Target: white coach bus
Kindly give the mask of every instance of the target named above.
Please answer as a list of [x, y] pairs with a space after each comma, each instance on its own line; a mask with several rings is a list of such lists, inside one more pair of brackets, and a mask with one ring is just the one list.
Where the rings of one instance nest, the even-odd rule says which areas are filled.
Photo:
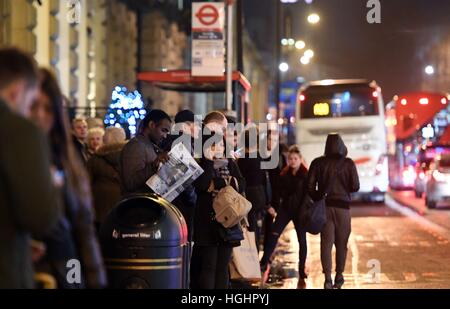
[[388, 188], [388, 164], [386, 154], [386, 141], [384, 107], [380, 88], [375, 81], [352, 79], [347, 80], [325, 80], [313, 82], [306, 84], [300, 89], [297, 97], [296, 118], [296, 139], [308, 164], [315, 158], [323, 155], [327, 134], [331, 132], [338, 132], [342, 137], [348, 149], [348, 156], [354, 160], [358, 171], [360, 182], [360, 190], [356, 195], [362, 198], [380, 202], [384, 201], [384, 195]]

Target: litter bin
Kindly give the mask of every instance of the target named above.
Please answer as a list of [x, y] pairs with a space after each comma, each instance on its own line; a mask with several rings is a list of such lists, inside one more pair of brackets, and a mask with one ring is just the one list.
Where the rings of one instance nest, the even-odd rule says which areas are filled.
[[189, 247], [187, 239], [187, 228], [184, 218], [176, 207], [156, 194], [136, 194], [128, 197], [120, 202], [113, 208], [100, 228], [100, 242], [107, 272], [110, 288], [150, 289], [169, 289], [188, 288], [189, 268]]

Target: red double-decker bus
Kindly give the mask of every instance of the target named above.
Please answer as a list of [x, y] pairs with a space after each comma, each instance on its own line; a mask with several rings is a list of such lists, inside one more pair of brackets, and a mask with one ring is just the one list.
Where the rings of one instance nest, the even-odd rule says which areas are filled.
[[389, 172], [389, 177], [390, 187], [394, 189], [410, 189], [414, 187], [416, 177], [416, 167], [418, 163], [419, 153], [428, 147], [439, 145], [443, 146], [450, 145], [450, 107], [449, 103], [450, 95], [443, 93], [417, 92], [412, 92], [396, 96], [386, 107], [386, 123], [387, 133]]

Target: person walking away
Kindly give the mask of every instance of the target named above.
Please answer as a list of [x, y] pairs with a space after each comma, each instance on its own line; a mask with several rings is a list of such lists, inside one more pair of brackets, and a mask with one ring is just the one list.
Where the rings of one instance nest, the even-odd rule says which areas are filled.
[[[38, 271], [51, 274], [56, 280], [58, 288], [106, 288], [106, 273], [104, 267], [99, 245], [94, 227], [94, 214], [88, 176], [83, 164], [77, 155], [71, 139], [67, 115], [63, 108], [63, 98], [55, 76], [46, 69], [40, 69], [41, 79], [39, 96], [32, 106], [30, 116], [34, 121], [49, 138], [52, 158], [52, 167], [54, 183], [58, 190], [63, 213], [59, 216], [58, 224], [46, 234], [41, 239], [47, 248], [47, 253], [35, 264]], [[81, 282], [70, 283], [67, 279], [67, 262], [74, 259], [80, 261], [81, 267]]]
[[282, 171], [280, 175], [280, 191], [281, 203], [274, 222], [269, 236], [266, 242], [265, 250], [262, 258], [260, 264], [263, 275], [263, 284], [267, 280], [270, 269], [270, 259], [279, 238], [284, 229], [291, 220], [293, 221], [299, 243], [299, 262], [298, 260], [299, 275], [298, 288], [306, 288], [306, 283], [307, 275], [305, 271], [305, 266], [307, 254], [307, 248], [306, 233], [299, 222], [299, 215], [300, 207], [306, 192], [307, 168], [302, 163], [302, 156], [299, 148], [296, 144], [289, 148], [288, 155], [288, 165]]
[[213, 133], [213, 137], [207, 135], [203, 136], [203, 142], [205, 143], [211, 138], [215, 138], [214, 142], [209, 147], [205, 144], [204, 155], [200, 160], [200, 165], [205, 172], [194, 182], [198, 198], [195, 217], [193, 257], [191, 267], [191, 287], [203, 289], [224, 289], [228, 288], [229, 282], [229, 276], [228, 267], [231, 257], [233, 247], [240, 245], [240, 241], [236, 242], [232, 241], [231, 242], [225, 241], [222, 235], [225, 228], [215, 220], [215, 213], [213, 207], [213, 200], [217, 191], [226, 186], [226, 181], [231, 178], [230, 184], [240, 193], [244, 192], [244, 181], [234, 160], [225, 158], [225, 143], [223, 135]]
[[95, 211], [96, 215], [95, 222], [97, 229], [104, 221], [108, 213], [121, 199], [122, 185], [119, 172], [120, 166], [120, 154], [126, 143], [126, 134], [123, 128], [111, 127], [107, 127], [103, 138], [104, 143], [88, 161], [87, 166], [91, 182]]
[[[312, 199], [316, 201], [322, 199], [324, 192], [328, 192], [326, 197], [327, 215], [327, 221], [325, 226], [321, 233], [321, 260], [323, 272], [325, 277], [324, 289], [341, 288], [344, 283], [344, 279], [343, 274], [345, 267], [347, 252], [347, 245], [351, 230], [351, 218], [350, 209], [351, 193], [359, 191], [359, 180], [355, 164], [350, 158], [347, 158], [347, 149], [342, 139], [339, 134], [334, 133], [328, 135], [326, 142], [324, 155], [312, 161], [308, 176], [308, 192]], [[336, 274], [333, 286], [332, 275], [332, 249], [334, 244], [336, 248]]]
[[161, 143], [169, 134], [171, 126], [171, 119], [163, 110], [154, 109], [149, 112], [141, 122], [139, 126], [139, 133], [126, 144], [122, 151], [120, 159], [120, 175], [124, 190], [123, 194], [152, 192], [150, 188], [146, 185], [146, 181], [157, 172], [160, 164], [168, 161], [168, 154], [160, 148]]
[[34, 288], [31, 242], [31, 235], [44, 235], [56, 224], [60, 213], [50, 173], [50, 158], [47, 139], [35, 125], [23, 117], [28, 116], [30, 107], [38, 92], [38, 73], [35, 61], [27, 54], [15, 48], [0, 49], [0, 122], [1, 126], [0, 135], [0, 289], [9, 288]]

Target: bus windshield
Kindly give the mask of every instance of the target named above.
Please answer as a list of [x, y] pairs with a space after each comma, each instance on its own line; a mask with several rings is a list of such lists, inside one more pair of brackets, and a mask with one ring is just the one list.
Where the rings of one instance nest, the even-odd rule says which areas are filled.
[[311, 86], [302, 93], [301, 110], [301, 118], [305, 119], [322, 118], [352, 117], [363, 116], [371, 116], [379, 114], [377, 102], [378, 95], [373, 88], [367, 85], [354, 85], [344, 84], [342, 85], [318, 86]]

